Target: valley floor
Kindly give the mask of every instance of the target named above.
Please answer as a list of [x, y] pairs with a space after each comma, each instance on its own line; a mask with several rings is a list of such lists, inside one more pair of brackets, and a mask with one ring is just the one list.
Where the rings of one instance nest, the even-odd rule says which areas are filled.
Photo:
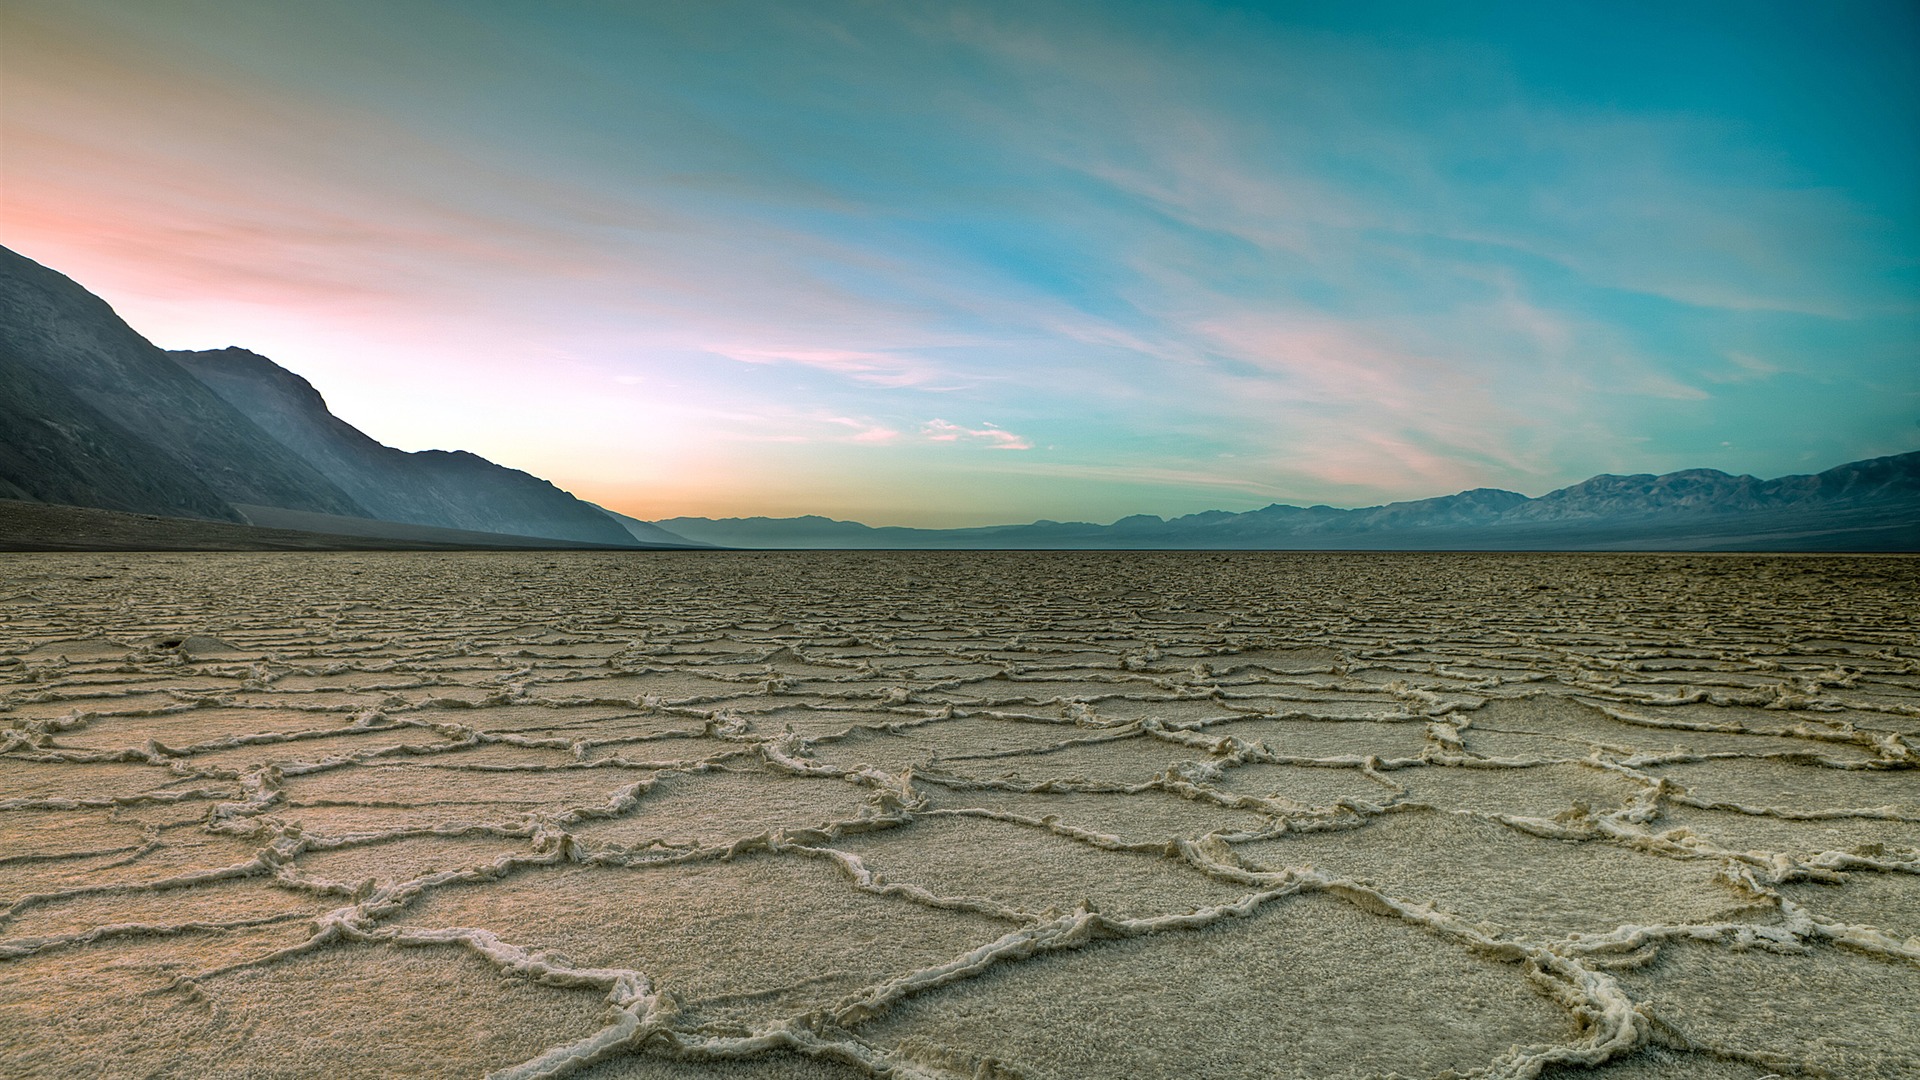
[[601, 1080], [907, 1077], [1903, 1077], [1920, 1067], [1920, 557], [1852, 556], [1193, 553], [298, 552], [0, 554], [0, 1076], [577, 1076]]

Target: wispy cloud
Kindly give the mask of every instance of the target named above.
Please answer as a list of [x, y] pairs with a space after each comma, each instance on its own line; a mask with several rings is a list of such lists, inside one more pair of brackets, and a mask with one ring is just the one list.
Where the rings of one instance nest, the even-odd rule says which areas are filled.
[[[1173, 20], [1140, 5], [841, 4], [434, 6], [231, 5], [226, 11], [74, 0], [6, 12], [0, 193], [10, 244], [96, 288], [161, 345], [247, 344], [295, 367], [386, 441], [467, 447], [536, 470], [696, 476], [703, 507], [829, 489], [861, 505], [1006, 513], [1015, 490], [1032, 517], [1072, 501], [1088, 514], [1158, 511], [1233, 496], [1360, 504], [1485, 484], [1537, 491], [1601, 470], [1701, 463], [1782, 472], [1810, 451], [1840, 461], [1912, 439], [1917, 152], [1898, 140], [1857, 147], [1848, 132], [1910, 130], [1920, 95], [1864, 15], [1803, 16], [1852, 29], [1818, 49], [1776, 25], [1740, 27], [1706, 51], [1648, 29], [1629, 88], [1610, 51], [1574, 52], [1521, 8], [1499, 21], [1446, 14], [1382, 38], [1366, 5], [1328, 9], [1308, 28], [1273, 10], [1204, 6]], [[1879, 63], [1875, 96], [1830, 76]], [[712, 51], [725, 50], [752, 79], [715, 69]]]
[[1031, 440], [987, 422], [981, 428], [969, 428], [938, 418], [926, 421], [921, 427], [920, 434], [928, 442], [947, 443], [967, 442], [985, 444], [989, 449], [1020, 451], [1033, 449]]
[[828, 371], [861, 383], [882, 387], [926, 386], [941, 377], [942, 373], [936, 366], [920, 358], [904, 354], [825, 348], [751, 348], [716, 346], [707, 351], [747, 364], [793, 364]]
[[1723, 354], [1727, 365], [1718, 369], [1704, 368], [1699, 372], [1701, 379], [1718, 384], [1734, 384], [1763, 383], [1787, 372], [1782, 365], [1745, 351], [1733, 350]]
[[843, 436], [844, 440], [853, 443], [875, 445], [893, 444], [901, 440], [902, 434], [899, 430], [870, 420], [836, 416], [827, 418], [827, 423], [851, 429], [854, 434]]

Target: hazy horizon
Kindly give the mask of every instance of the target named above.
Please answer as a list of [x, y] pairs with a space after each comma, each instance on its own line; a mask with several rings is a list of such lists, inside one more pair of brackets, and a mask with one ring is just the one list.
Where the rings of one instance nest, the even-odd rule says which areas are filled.
[[1534, 496], [1596, 475], [1712, 468], [1770, 478], [1913, 449], [1919, 441], [1920, 74], [1911, 62], [1920, 11], [1898, 2], [1819, 10], [1781, 5], [1266, 5], [726, 4], [599, 9], [483, 3], [444, 6], [0, 2], [0, 214], [8, 247], [74, 278], [162, 348], [247, 347], [310, 379], [341, 418], [391, 446], [470, 450], [638, 518], [800, 516], [933, 528], [1252, 510], [1275, 502], [1352, 508], [1494, 486]]
[[[782, 515], [748, 513], [720, 516], [698, 515], [673, 515], [652, 520], [662, 522], [672, 521], [676, 518], [705, 518], [711, 520], [748, 520], [759, 518], [782, 520], [805, 517], [821, 518], [840, 523], [862, 524], [873, 528], [944, 529], [989, 528], [1000, 526], [1019, 526], [1049, 521], [1068, 524], [1082, 523], [1108, 526], [1128, 517], [1157, 517], [1167, 520], [1211, 512], [1221, 512], [1221, 507], [1211, 507], [1206, 510], [1175, 514], [1158, 514], [1150, 510], [1137, 511], [1112, 518], [1093, 520], [1053, 518], [977, 523], [955, 526], [930, 526], [898, 524], [891, 522], [844, 518], [810, 512]], [[1247, 513], [1275, 505], [1290, 505], [1306, 509], [1363, 510], [1399, 502], [1415, 502], [1442, 499], [1476, 490], [1489, 490], [1483, 487], [1412, 496], [1402, 499], [1389, 499], [1374, 504], [1342, 506], [1325, 503], [1307, 503], [1276, 500], [1242, 509], [1224, 511], [1230, 513]], [[1833, 466], [1808, 468], [1805, 474], [1782, 474], [1787, 475], [1815, 474], [1852, 462], [1835, 462]], [[1515, 492], [1533, 500], [1552, 492], [1548, 491], [1524, 492]], [[1752, 475], [1763, 481], [1779, 479], [1775, 476], [1760, 476], [1750, 473], [1728, 472], [1729, 476]], [[1654, 475], [1646, 473], [1612, 474], [1613, 475]], [[1607, 473], [1581, 479], [1594, 479]], [[1578, 485], [1579, 481], [1561, 487]]]

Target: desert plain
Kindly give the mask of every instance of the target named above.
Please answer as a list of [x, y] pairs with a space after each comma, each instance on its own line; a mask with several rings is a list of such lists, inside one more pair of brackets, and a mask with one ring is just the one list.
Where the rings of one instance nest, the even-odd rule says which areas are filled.
[[581, 1077], [593, 1080], [853, 1080], [860, 1077], [1693, 1077], [1920, 1076], [1920, 559], [1898, 556], [1198, 553], [141, 553], [0, 555], [0, 1075], [11, 1077]]

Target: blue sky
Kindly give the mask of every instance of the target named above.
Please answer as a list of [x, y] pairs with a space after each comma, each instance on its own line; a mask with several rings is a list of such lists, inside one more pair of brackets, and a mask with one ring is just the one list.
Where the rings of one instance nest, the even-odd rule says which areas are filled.
[[1359, 505], [1492, 485], [1537, 494], [1593, 474], [1708, 466], [1775, 476], [1920, 447], [1920, 8], [1912, 4], [1640, 4], [192, 3], [0, 2], [0, 240], [92, 287], [163, 347], [250, 346], [312, 379], [341, 416], [394, 446], [468, 448], [640, 517], [813, 512], [883, 524], [949, 525], [1253, 508], [1273, 501]]

